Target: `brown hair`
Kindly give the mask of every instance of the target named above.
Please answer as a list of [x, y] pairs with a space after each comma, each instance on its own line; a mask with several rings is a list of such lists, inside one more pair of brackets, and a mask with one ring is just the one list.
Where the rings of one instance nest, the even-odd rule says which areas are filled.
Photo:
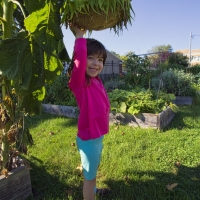
[[[87, 45], [87, 56], [91, 55], [98, 54], [103, 56], [103, 66], [105, 63], [105, 61], [107, 57], [107, 52], [103, 44], [100, 42], [96, 40], [91, 38], [87, 38], [86, 41], [87, 39], [86, 47]], [[71, 63], [69, 67], [67, 72], [68, 76], [72, 76], [71, 75], [74, 65], [74, 54], [73, 54]], [[87, 85], [91, 84], [90, 83], [90, 77], [86, 75]]]

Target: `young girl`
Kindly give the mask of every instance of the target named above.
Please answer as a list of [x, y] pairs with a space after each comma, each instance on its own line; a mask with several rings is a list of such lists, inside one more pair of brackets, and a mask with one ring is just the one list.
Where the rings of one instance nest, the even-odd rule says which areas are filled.
[[79, 28], [72, 26], [71, 29], [75, 35], [76, 39], [75, 41], [74, 52], [72, 63], [69, 68], [68, 73], [70, 76], [69, 87], [73, 93], [76, 99], [80, 112], [78, 123], [78, 131], [76, 140], [78, 149], [80, 153], [83, 170], [84, 179], [83, 190], [83, 194], [84, 200], [95, 200], [95, 192], [106, 192], [109, 190], [102, 189], [104, 190], [96, 189], [96, 180], [97, 170], [100, 163], [101, 154], [103, 146], [102, 143], [104, 135], [109, 132], [109, 119], [110, 105], [108, 97], [105, 89], [98, 75], [102, 70], [106, 60], [107, 54], [105, 47], [98, 41], [94, 39], [87, 39], [83, 38], [83, 37], [87, 30], [80, 30]]

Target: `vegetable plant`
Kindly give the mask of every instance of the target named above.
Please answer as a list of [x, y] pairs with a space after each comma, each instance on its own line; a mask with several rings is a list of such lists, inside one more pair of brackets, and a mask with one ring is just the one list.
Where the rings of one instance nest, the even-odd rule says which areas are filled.
[[175, 99], [175, 95], [171, 94], [161, 93], [158, 98], [156, 94], [156, 93], [150, 90], [140, 89], [136, 88], [129, 91], [116, 89], [111, 92], [108, 93], [110, 102], [111, 104], [111, 110], [114, 111], [118, 112], [134, 114], [143, 113], [158, 113], [164, 110], [169, 106], [174, 112], [178, 112], [178, 107], [174, 104], [171, 102]]

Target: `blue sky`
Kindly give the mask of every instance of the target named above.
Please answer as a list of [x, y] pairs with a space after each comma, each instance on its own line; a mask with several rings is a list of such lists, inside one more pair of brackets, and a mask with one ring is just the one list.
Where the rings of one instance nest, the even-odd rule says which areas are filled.
[[[125, 55], [126, 53], [131, 51], [137, 54], [144, 54], [153, 47], [159, 45], [166, 45], [170, 44], [174, 51], [181, 49], [188, 49], [190, 42], [190, 31], [194, 36], [191, 43], [191, 49], [200, 49], [200, 0], [136, 0], [132, 0], [131, 4], [135, 13], [135, 17], [132, 21], [132, 25], [128, 25], [128, 30], [124, 28], [123, 32], [118, 35], [109, 29], [100, 31], [93, 31], [90, 37], [98, 40], [102, 42], [108, 50], [113, 51], [121, 55]], [[74, 37], [70, 30], [63, 27], [64, 41], [66, 47], [68, 51], [70, 58], [73, 50], [74, 42]]]

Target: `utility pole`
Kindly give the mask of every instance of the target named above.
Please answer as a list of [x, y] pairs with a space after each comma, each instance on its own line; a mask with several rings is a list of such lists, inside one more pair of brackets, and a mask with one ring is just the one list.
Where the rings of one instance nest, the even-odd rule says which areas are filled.
[[190, 32], [189, 46], [189, 68], [191, 65], [191, 42], [193, 35], [192, 37], [192, 32]]
[[192, 35], [192, 32], [190, 32], [189, 46], [189, 67], [191, 67], [191, 48], [192, 38], [194, 38], [194, 36], [200, 36], [200, 35]]

